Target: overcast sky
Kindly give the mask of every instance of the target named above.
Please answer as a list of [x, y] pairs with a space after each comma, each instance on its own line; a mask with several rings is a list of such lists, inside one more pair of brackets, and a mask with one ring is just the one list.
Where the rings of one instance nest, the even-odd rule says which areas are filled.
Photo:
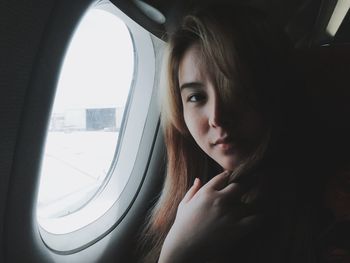
[[125, 105], [132, 78], [134, 63], [133, 50], [132, 41], [126, 26], [119, 18], [112, 14], [102, 10], [96, 9], [91, 9], [86, 14], [77, 28], [69, 46], [62, 67], [58, 84], [53, 112], [62, 112], [66, 109], [89, 108], [100, 108], [121, 106]]

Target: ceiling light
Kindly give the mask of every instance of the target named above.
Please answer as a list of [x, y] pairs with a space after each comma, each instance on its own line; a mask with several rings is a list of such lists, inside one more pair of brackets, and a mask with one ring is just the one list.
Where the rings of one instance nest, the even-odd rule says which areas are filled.
[[165, 16], [157, 9], [150, 5], [142, 1], [138, 0], [134, 0], [135, 5], [143, 12], [146, 16], [154, 21], [159, 24], [164, 24], [166, 20]]
[[329, 34], [333, 37], [334, 37], [344, 18], [350, 7], [350, 0], [338, 0], [332, 15], [327, 26], [326, 31]]

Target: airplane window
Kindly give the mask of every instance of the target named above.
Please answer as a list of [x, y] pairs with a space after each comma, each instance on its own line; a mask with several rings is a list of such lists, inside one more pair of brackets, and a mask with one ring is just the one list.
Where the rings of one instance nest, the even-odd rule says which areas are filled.
[[105, 234], [117, 227], [131, 207], [139, 190], [147, 170], [149, 157], [152, 151], [154, 140], [159, 125], [159, 110], [157, 104], [157, 74], [155, 69], [160, 60], [164, 43], [136, 23], [110, 2], [106, 0], [96, 2], [88, 9], [78, 25], [68, 46], [57, 84], [57, 89], [48, 128], [47, 137], [42, 162], [36, 214], [38, 228], [43, 241], [51, 250], [67, 254], [77, 252], [98, 241]]
[[98, 191], [108, 177], [113, 167], [111, 165], [116, 152], [117, 143], [121, 129], [122, 120], [132, 80], [134, 63], [133, 46], [129, 31], [124, 22], [114, 15], [103, 10], [91, 9], [86, 13], [76, 31], [67, 51], [61, 71], [47, 135], [37, 208], [38, 217], [50, 218], [61, 217], [75, 212], [87, 203]]

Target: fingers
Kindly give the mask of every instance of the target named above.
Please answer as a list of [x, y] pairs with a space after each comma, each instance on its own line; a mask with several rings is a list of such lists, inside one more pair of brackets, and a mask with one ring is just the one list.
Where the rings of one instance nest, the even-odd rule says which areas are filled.
[[229, 173], [228, 171], [224, 171], [223, 173], [217, 175], [210, 180], [205, 186], [206, 188], [210, 188], [218, 191], [223, 189], [223, 188], [227, 186], [229, 177]]
[[194, 182], [190, 189], [187, 192], [183, 199], [183, 202], [187, 202], [191, 200], [192, 198], [201, 187], [201, 182], [199, 178], [195, 178]]
[[224, 196], [230, 199], [236, 199], [241, 197], [244, 193], [245, 192], [241, 185], [237, 183], [229, 183], [228, 185], [221, 190], [219, 192]]
[[240, 184], [232, 183], [223, 189], [224, 190], [219, 191], [221, 198], [221, 203], [226, 206], [228, 206], [232, 208], [236, 218], [238, 219], [250, 215], [255, 214], [262, 209], [258, 202], [258, 197], [254, 195], [256, 192], [251, 193], [251, 190], [247, 192], [245, 188]]

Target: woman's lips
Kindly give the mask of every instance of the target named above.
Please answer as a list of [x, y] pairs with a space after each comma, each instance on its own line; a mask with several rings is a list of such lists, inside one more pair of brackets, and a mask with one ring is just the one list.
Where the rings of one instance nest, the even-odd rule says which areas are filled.
[[225, 142], [227, 143], [221, 143], [215, 144], [217, 147], [222, 149], [226, 151], [227, 150], [232, 150], [234, 148], [234, 144], [230, 142]]
[[215, 140], [214, 140], [212, 144], [215, 145], [226, 143], [229, 143], [230, 141], [228, 137], [229, 136], [225, 136], [220, 138], [219, 138]]
[[212, 146], [214, 146], [226, 151], [228, 150], [232, 150], [234, 147], [234, 143], [227, 137], [222, 137], [224, 138], [220, 138], [214, 141], [214, 143], [212, 143]]

